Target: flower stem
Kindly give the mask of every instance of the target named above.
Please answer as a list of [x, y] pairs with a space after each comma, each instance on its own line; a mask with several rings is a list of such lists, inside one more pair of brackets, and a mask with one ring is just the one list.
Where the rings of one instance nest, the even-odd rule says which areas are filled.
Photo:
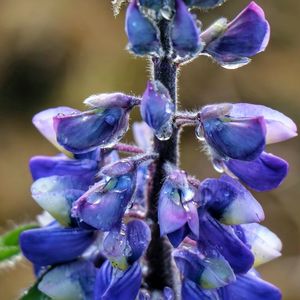
[[[177, 164], [178, 156], [178, 130], [175, 125], [173, 133], [169, 140], [163, 141], [155, 138], [154, 143], [154, 151], [159, 155], [154, 165], [154, 169], [151, 186], [148, 195], [148, 207], [147, 218], [151, 225], [152, 235], [152, 239], [146, 254], [148, 265], [148, 272], [145, 279], [145, 283], [150, 290], [158, 290], [162, 291], [166, 286], [174, 288], [174, 278], [173, 274], [174, 270], [173, 262], [171, 254], [171, 246], [166, 237], [161, 237], [158, 221], [158, 214], [157, 210], [159, 194], [165, 177], [163, 165], [167, 162]], [[160, 29], [162, 46], [165, 52], [165, 56], [160, 58], [154, 58], [152, 62], [153, 75], [155, 80], [159, 80], [169, 91], [169, 93], [176, 107], [177, 97], [177, 66], [170, 57], [170, 33], [170, 23], [164, 20], [159, 25]]]

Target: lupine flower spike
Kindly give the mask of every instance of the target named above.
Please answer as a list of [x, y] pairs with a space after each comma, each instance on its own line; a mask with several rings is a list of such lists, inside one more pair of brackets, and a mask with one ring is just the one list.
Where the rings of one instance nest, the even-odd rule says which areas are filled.
[[[262, 105], [229, 102], [204, 106], [195, 113], [178, 111], [176, 94], [178, 67], [204, 55], [210, 57], [221, 66], [231, 69], [241, 67], [249, 63], [253, 56], [265, 50], [270, 37], [270, 26], [261, 7], [252, 1], [232, 22], [222, 17], [204, 30], [191, 9], [209, 10], [222, 5], [226, 0], [113, 0], [114, 15], [129, 1], [126, 12], [125, 29], [128, 39], [127, 49], [134, 55], [149, 57], [152, 64], [152, 74], [141, 97], [118, 92], [92, 95], [83, 101], [89, 107], [84, 111], [62, 106], [45, 110], [33, 116], [33, 124], [60, 152], [54, 156], [36, 156], [31, 159], [29, 165], [33, 181], [31, 189], [32, 197], [45, 212], [39, 219], [39, 225], [24, 227], [17, 232], [21, 253], [32, 263], [37, 278], [35, 283], [20, 299], [95, 300], [144, 300], [149, 299], [182, 300], [278, 300], [282, 298], [279, 289], [261, 278], [255, 268], [280, 256], [282, 247], [280, 239], [267, 228], [259, 224], [265, 217], [262, 206], [246, 187], [260, 192], [275, 189], [283, 182], [288, 173], [288, 163], [283, 159], [268, 152], [268, 145], [297, 137], [297, 127], [290, 118], [275, 110]], [[197, 179], [179, 167], [178, 140], [181, 133], [180, 126], [195, 126], [196, 135], [217, 172], [224, 173], [219, 177]], [[133, 124], [134, 145], [119, 143], [129, 128], [129, 116], [135, 106], [139, 106], [143, 122]], [[14, 233], [8, 233], [0, 239], [1, 247], [7, 247], [7, 237]]]

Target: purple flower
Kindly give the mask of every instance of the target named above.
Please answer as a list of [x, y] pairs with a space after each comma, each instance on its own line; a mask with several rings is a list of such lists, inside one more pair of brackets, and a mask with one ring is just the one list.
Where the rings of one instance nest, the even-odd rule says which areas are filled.
[[200, 189], [201, 199], [204, 204], [213, 217], [217, 219], [224, 224], [231, 225], [259, 222], [264, 219], [264, 213], [261, 206], [251, 194], [251, 193], [244, 188], [238, 181], [224, 174], [220, 179], [207, 179], [201, 183]]
[[116, 226], [120, 226], [123, 215], [133, 195], [135, 187], [135, 173], [129, 173], [129, 174], [116, 177], [111, 177], [105, 178], [98, 183], [97, 183], [87, 192], [76, 201], [73, 205], [73, 213], [76, 218], [97, 229], [104, 231], [108, 231]]
[[200, 253], [189, 250], [181, 249], [179, 250], [175, 250], [173, 254], [176, 264], [184, 278], [188, 279], [198, 284], [201, 288], [206, 289], [210, 289], [219, 288], [227, 285], [236, 279], [233, 271], [227, 261], [221, 256], [206, 256]]
[[101, 180], [93, 186], [73, 204], [73, 213], [74, 217], [95, 228], [104, 231], [109, 231], [115, 227], [120, 227], [123, 216], [127, 207], [131, 201], [135, 190], [136, 182], [136, 172], [139, 165], [145, 161], [153, 158], [153, 156], [142, 155], [118, 161], [101, 169], [99, 176], [101, 176]]
[[200, 30], [197, 25], [196, 20], [189, 12], [187, 7], [183, 1], [184, 0], [175, 0], [175, 6], [176, 10], [173, 21], [172, 26], [171, 35], [171, 39], [173, 48], [178, 56], [183, 57], [191, 57], [201, 50], [202, 46], [200, 40]]
[[179, 244], [188, 232], [191, 231], [197, 238], [199, 235], [199, 221], [197, 209], [198, 204], [194, 202], [194, 191], [189, 187], [185, 172], [177, 169], [173, 166], [170, 165], [166, 167], [167, 171], [167, 176], [160, 192], [158, 208], [158, 218], [161, 235], [167, 235], [175, 247]]
[[50, 227], [27, 230], [20, 235], [20, 245], [23, 255], [33, 263], [40, 266], [44, 266], [67, 262], [75, 259], [83, 253], [94, 241], [96, 234], [92, 231], [84, 230], [76, 228], [63, 228], [55, 226], [50, 226]]
[[[220, 64], [224, 67], [229, 68], [237, 68], [250, 62], [249, 58], [260, 52], [264, 51], [269, 41], [270, 35], [270, 26], [266, 19], [262, 8], [252, 1], [236, 18], [224, 27], [220, 34], [213, 39], [211, 39], [211, 30], [215, 31], [214, 25], [201, 35], [202, 40], [207, 43], [203, 52], [209, 55]], [[208, 41], [206, 37], [210, 37]]]
[[162, 51], [160, 47], [159, 33], [156, 27], [140, 10], [138, 6], [137, 0], [132, 0], [127, 9], [126, 15], [125, 26], [125, 30], [128, 38], [129, 44], [129, 48], [134, 54], [139, 55], [158, 54]]
[[140, 108], [142, 117], [145, 122], [153, 129], [154, 133], [158, 139], [162, 140], [166, 140], [170, 138], [172, 134], [173, 129], [172, 120], [174, 113], [175, 106], [174, 105], [168, 91], [162, 83], [158, 81], [149, 81], [146, 89], [143, 95]]

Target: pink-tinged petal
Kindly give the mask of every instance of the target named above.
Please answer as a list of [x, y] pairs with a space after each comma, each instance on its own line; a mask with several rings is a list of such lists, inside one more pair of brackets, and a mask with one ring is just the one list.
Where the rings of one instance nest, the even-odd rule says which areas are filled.
[[238, 118], [241, 117], [248, 117], [263, 116], [266, 122], [266, 127], [267, 131], [266, 136], [266, 143], [269, 144], [283, 141], [297, 136], [297, 127], [293, 120], [288, 117], [282, 113], [265, 106], [261, 105], [257, 105], [245, 103], [240, 103], [236, 104], [233, 104], [230, 114], [231, 115]]
[[60, 150], [63, 149], [57, 142], [56, 137], [56, 133], [54, 129], [53, 122], [53, 118], [58, 115], [63, 114], [71, 114], [79, 111], [72, 108], [68, 107], [61, 106], [63, 107], [59, 107], [47, 109], [38, 113], [33, 117], [32, 121], [34, 125], [43, 136], [49, 141], [57, 148]]

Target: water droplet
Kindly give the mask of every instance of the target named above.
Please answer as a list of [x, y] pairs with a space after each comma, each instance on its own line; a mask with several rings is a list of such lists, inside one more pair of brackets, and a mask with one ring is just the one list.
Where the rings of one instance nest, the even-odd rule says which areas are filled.
[[163, 18], [167, 20], [171, 20], [173, 13], [171, 8], [169, 8], [171, 7], [166, 5], [160, 10], [162, 11], [160, 11]]
[[160, 130], [155, 132], [156, 137], [160, 140], [163, 141], [168, 140], [172, 135], [173, 131], [173, 127], [171, 122], [169, 122], [164, 125], [164, 126], [160, 128]]
[[225, 170], [224, 164], [222, 160], [214, 158], [213, 160], [212, 158], [212, 163], [215, 170], [220, 173], [223, 173]]
[[200, 124], [196, 127], [195, 131], [196, 137], [201, 141], [205, 141], [204, 132], [202, 124]]

